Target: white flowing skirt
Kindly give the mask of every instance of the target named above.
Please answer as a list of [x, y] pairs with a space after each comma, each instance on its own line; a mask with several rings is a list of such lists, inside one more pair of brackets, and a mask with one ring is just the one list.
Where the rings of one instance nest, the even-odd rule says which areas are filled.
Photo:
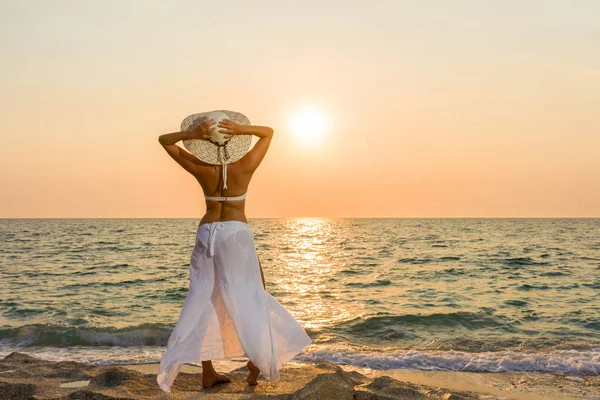
[[157, 382], [163, 391], [168, 392], [180, 370], [181, 364], [235, 357], [248, 357], [259, 369], [266, 380], [279, 381], [279, 369], [311, 343], [311, 339], [296, 320], [277, 300], [264, 290], [254, 242], [254, 233], [246, 223], [239, 221], [226, 221], [200, 225], [197, 231], [195, 246], [191, 258], [189, 274], [189, 290], [176, 325], [168, 340], [167, 349], [160, 362], [157, 375]]

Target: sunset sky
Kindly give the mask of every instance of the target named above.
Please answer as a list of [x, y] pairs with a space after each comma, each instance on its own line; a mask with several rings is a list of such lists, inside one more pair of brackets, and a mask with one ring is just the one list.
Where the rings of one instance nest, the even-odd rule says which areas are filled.
[[[0, 0], [0, 186], [0, 218], [75, 217], [201, 217], [206, 207], [197, 181], [170, 158], [157, 141], [160, 134], [177, 131], [182, 119], [192, 113], [221, 109], [241, 111], [256, 125], [269, 125], [276, 130], [270, 150], [250, 185], [246, 207], [247, 217], [600, 217], [600, 1], [322, 1], [42, 1]], [[328, 127], [319, 133], [300, 131], [294, 117], [309, 108], [328, 120]]]

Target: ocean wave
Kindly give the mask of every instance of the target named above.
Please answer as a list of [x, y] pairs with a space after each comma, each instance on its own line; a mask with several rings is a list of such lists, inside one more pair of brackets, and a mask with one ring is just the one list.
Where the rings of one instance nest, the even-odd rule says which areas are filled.
[[372, 282], [365, 282], [367, 283], [361, 282], [351, 282], [344, 284], [347, 286], [354, 286], [363, 288], [364, 287], [373, 287], [386, 286], [391, 284], [393, 283], [389, 280], [386, 279], [382, 280], [376, 280]]
[[429, 263], [434, 261], [434, 259], [426, 258], [420, 258], [422, 259], [416, 258], [403, 258], [396, 261], [399, 263], [418, 264], [424, 264]]
[[[570, 345], [566, 348], [559, 348], [543, 351], [534, 351], [524, 352], [507, 350], [494, 352], [436, 351], [403, 350], [395, 351], [377, 351], [331, 348], [304, 351], [295, 357], [294, 362], [313, 363], [324, 360], [343, 365], [349, 365], [376, 370], [405, 370], [481, 372], [495, 373], [504, 372], [540, 372], [587, 376], [600, 376], [600, 348], [595, 348], [584, 345]], [[166, 350], [164, 346], [104, 346], [98, 347], [76, 346], [65, 349], [54, 347], [34, 347], [25, 349], [5, 346], [0, 346], [0, 356], [2, 357], [16, 351], [34, 355], [40, 358], [55, 361], [70, 361], [87, 362], [98, 365], [141, 364], [158, 362]]]
[[516, 257], [518, 258], [513, 258], [505, 259], [504, 262], [507, 266], [513, 267], [526, 266], [536, 266], [547, 265], [550, 263], [546, 262], [538, 262], [529, 257]]
[[[81, 346], [150, 346], [154, 345], [165, 346], [174, 326], [157, 323], [145, 323], [124, 328], [104, 327], [69, 326], [55, 324], [32, 324], [19, 327], [0, 329], [0, 345], [5, 346], [23, 347], [40, 346], [54, 346], [58, 347]], [[89, 321], [81, 320], [80, 323], [86, 323]]]
[[470, 329], [495, 328], [501, 328], [511, 330], [512, 321], [506, 317], [494, 315], [490, 312], [455, 312], [453, 313], [437, 313], [426, 315], [409, 314], [401, 315], [379, 315], [367, 317], [358, 317], [337, 326], [336, 328], [359, 334], [371, 334], [376, 335], [383, 329], [389, 329], [394, 326], [401, 327], [413, 327], [417, 326], [426, 327], [444, 327], [451, 328], [462, 327]]
[[427, 370], [439, 370], [477, 372], [515, 372], [519, 371], [561, 373], [575, 375], [600, 375], [600, 349], [586, 351], [568, 350], [558, 350], [547, 352], [534, 352], [526, 353], [510, 351], [475, 353], [456, 351], [416, 351], [410, 350], [391, 353], [371, 353], [352, 351], [336, 351], [322, 350], [303, 353], [297, 356], [296, 360], [304, 362], [315, 362], [324, 360], [339, 364], [343, 364], [379, 370], [404, 369]]

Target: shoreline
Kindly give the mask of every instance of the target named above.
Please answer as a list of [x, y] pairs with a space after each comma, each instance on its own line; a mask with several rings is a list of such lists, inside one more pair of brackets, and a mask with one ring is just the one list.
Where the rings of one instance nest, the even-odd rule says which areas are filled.
[[346, 365], [338, 365], [325, 361], [309, 364], [290, 362], [281, 369], [281, 381], [271, 383], [260, 376], [258, 386], [252, 387], [245, 383], [246, 374], [245, 359], [213, 361], [216, 370], [231, 377], [231, 383], [207, 389], [201, 387], [201, 367], [184, 363], [170, 393], [162, 391], [156, 382], [157, 363], [99, 366], [70, 361], [47, 361], [19, 352], [12, 352], [0, 361], [0, 391], [6, 399], [79, 399], [85, 398], [110, 399], [114, 398], [127, 399], [163, 398], [186, 399], [196, 398], [225, 399], [366, 399], [463, 399], [564, 400], [573, 399], [600, 400], [600, 376], [583, 377], [548, 373], [510, 372], [494, 373], [443, 371], [397, 370], [374, 370]]

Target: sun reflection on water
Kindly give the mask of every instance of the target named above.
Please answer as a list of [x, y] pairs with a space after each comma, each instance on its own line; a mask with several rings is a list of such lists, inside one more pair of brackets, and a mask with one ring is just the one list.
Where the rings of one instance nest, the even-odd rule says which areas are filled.
[[340, 268], [333, 256], [335, 242], [332, 238], [334, 220], [319, 218], [299, 218], [285, 221], [277, 248], [275, 261], [279, 270], [276, 276], [271, 277], [277, 288], [287, 294], [285, 302], [295, 305], [294, 316], [302, 322], [304, 327], [315, 329], [341, 321], [353, 318], [357, 313], [351, 311], [344, 293], [331, 282], [337, 280], [336, 275]]

